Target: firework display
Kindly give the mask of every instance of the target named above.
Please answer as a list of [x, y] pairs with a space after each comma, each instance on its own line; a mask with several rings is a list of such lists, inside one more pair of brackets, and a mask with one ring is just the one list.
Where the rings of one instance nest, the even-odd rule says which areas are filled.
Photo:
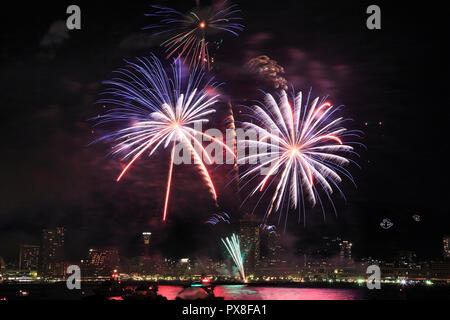
[[113, 155], [122, 155], [122, 159], [129, 161], [116, 180], [119, 181], [136, 161], [147, 151], [150, 157], [158, 148], [170, 146], [171, 152], [163, 216], [163, 222], [166, 218], [171, 186], [176, 142], [180, 143], [188, 149], [200, 171], [213, 199], [218, 200], [214, 185], [203, 158], [211, 165], [212, 161], [203, 147], [201, 140], [203, 136], [220, 144], [233, 154], [233, 151], [220, 141], [195, 128], [193, 124], [208, 123], [207, 117], [216, 111], [212, 108], [218, 100], [219, 96], [215, 91], [216, 84], [200, 70], [194, 70], [184, 75], [183, 64], [178, 61], [171, 65], [171, 72], [166, 72], [161, 62], [154, 55], [149, 58], [140, 58], [135, 62], [128, 62], [125, 68], [120, 69], [115, 73], [119, 76], [103, 83], [107, 86], [103, 93], [104, 97], [97, 102], [111, 107], [103, 116], [99, 117], [99, 124], [106, 123], [112, 123], [121, 127], [100, 139], [111, 140], [115, 143], [112, 151]]
[[210, 50], [211, 44], [209, 39], [223, 32], [230, 33], [236, 36], [242, 31], [244, 27], [240, 22], [242, 20], [238, 15], [240, 11], [236, 5], [229, 5], [226, 0], [221, 2], [217, 2], [206, 8], [197, 8], [192, 10], [186, 14], [170, 8], [162, 6], [152, 6], [154, 12], [145, 15], [151, 17], [156, 17], [160, 19], [159, 23], [150, 25], [143, 28], [144, 30], [148, 29], [155, 31], [152, 36], [161, 36], [167, 39], [161, 43], [166, 50], [168, 58], [175, 55], [179, 58], [183, 58], [188, 61], [191, 67], [199, 65], [203, 68], [210, 68], [212, 60]]
[[[46, 307], [44, 301], [77, 300], [91, 304], [140, 302], [145, 317], [177, 319], [236, 317], [279, 319], [284, 315], [325, 317], [316, 303], [307, 311], [303, 301], [322, 300], [438, 300], [450, 298], [450, 221], [445, 163], [447, 118], [439, 113], [445, 106], [448, 53], [443, 45], [448, 37], [447, 12], [430, 3], [417, 5], [395, 1], [315, 1], [153, 0], [119, 2], [107, 1], [42, 2], [8, 1], [1, 31], [2, 145], [2, 198], [0, 202], [0, 309], [11, 303], [12, 315], [24, 314], [14, 306], [21, 301], [40, 301], [28, 311], [38, 314], [39, 305], [46, 309], [45, 316], [62, 314]], [[407, 311], [416, 312], [418, 306], [394, 308], [404, 318]], [[96, 309], [104, 319], [115, 308]], [[364, 316], [353, 308], [341, 315]], [[438, 312], [436, 303], [431, 309], [421, 307], [433, 315]], [[129, 316], [139, 314], [132, 305]]]
[[[287, 93], [282, 89], [277, 101], [271, 94], [265, 94], [264, 102], [248, 108], [252, 121], [243, 123], [243, 128], [257, 131], [258, 137], [239, 141], [238, 144], [258, 148], [257, 154], [241, 155], [238, 160], [242, 163], [246, 163], [256, 159], [256, 163], [241, 173], [241, 179], [248, 179], [247, 184], [255, 178], [262, 177], [247, 198], [260, 192], [263, 197], [271, 185], [275, 185], [264, 220], [268, 218], [271, 213], [286, 208], [286, 221], [288, 214], [288, 208], [297, 209], [304, 214], [305, 202], [313, 206], [318, 202], [323, 207], [320, 192], [324, 193], [334, 207], [331, 195], [336, 188], [343, 197], [342, 192], [338, 185], [344, 176], [353, 181], [352, 176], [343, 166], [350, 162], [346, 155], [355, 154], [350, 142], [344, 142], [345, 139], [358, 137], [360, 133], [347, 130], [343, 125], [346, 120], [341, 117], [337, 117], [336, 113], [339, 109], [323, 99], [316, 98], [311, 101], [309, 93], [305, 99], [300, 91], [290, 100]], [[264, 168], [268, 168], [264, 175], [260, 175]]]
[[247, 62], [246, 67], [250, 72], [254, 74], [260, 79], [267, 83], [271, 86], [276, 89], [281, 89], [288, 90], [288, 83], [283, 75], [285, 72], [284, 68], [278, 64], [278, 62], [272, 59], [265, 55], [260, 56], [256, 57]]
[[222, 242], [225, 246], [228, 252], [232, 258], [236, 266], [237, 267], [242, 280], [246, 282], [246, 275], [245, 277], [243, 258], [244, 258], [241, 252], [239, 239], [237, 235], [233, 233], [231, 237], [226, 237], [225, 239], [221, 239]]

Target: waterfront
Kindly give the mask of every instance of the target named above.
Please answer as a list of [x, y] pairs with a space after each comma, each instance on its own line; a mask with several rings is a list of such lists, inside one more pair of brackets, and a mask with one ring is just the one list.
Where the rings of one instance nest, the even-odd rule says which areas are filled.
[[[214, 294], [218, 297], [222, 297], [226, 300], [361, 300], [365, 299], [364, 290], [359, 289], [339, 288], [301, 288], [258, 286], [234, 285], [219, 285], [214, 288]], [[58, 284], [52, 285], [30, 285], [20, 286], [22, 289], [17, 286], [4, 286], [0, 287], [0, 296], [5, 297], [9, 300], [22, 299], [37, 300], [77, 300], [93, 296], [93, 291], [94, 287], [90, 286], [82, 288], [82, 290], [69, 290]], [[161, 285], [158, 289], [158, 293], [169, 300], [175, 300], [179, 293], [183, 290], [183, 286], [174, 285]], [[30, 295], [26, 297], [18, 296], [20, 290], [26, 292]], [[120, 300], [120, 296], [109, 297], [115, 300]], [[134, 290], [134, 286], [128, 286], [127, 288]]]
[[[224, 297], [225, 300], [361, 300], [365, 299], [363, 291], [359, 289], [346, 289], [324, 288], [298, 288], [276, 287], [257, 287], [241, 285], [222, 285], [215, 287], [214, 294], [219, 297]], [[175, 299], [182, 287], [164, 286], [160, 286], [159, 293], [171, 300]]]
[[[394, 300], [417, 299], [450, 299], [450, 286], [409, 286], [389, 285], [383, 286], [381, 290], [368, 290], [365, 286], [326, 286], [326, 284], [311, 286], [262, 285], [225, 284], [221, 284], [214, 287], [214, 295], [225, 300]], [[108, 297], [95, 296], [94, 291], [102, 285], [83, 282], [81, 290], [68, 290], [63, 282], [51, 284], [9, 284], [0, 285], [0, 299], [13, 300], [81, 300], [95, 298], [111, 300], [123, 300], [121, 295], [112, 295]], [[164, 284], [158, 286], [158, 294], [169, 300], [175, 300], [185, 286], [177, 284], [173, 285]], [[134, 292], [138, 286], [134, 284], [124, 284], [123, 288], [130, 292]]]

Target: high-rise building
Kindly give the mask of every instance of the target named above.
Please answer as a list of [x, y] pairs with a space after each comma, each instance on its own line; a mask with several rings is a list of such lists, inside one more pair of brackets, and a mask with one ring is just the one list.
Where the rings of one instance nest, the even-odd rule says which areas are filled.
[[260, 254], [261, 262], [264, 262], [265, 265], [273, 265], [278, 264], [283, 254], [283, 248], [281, 244], [281, 236], [275, 232], [271, 232], [269, 233], [264, 233], [260, 234]]
[[244, 262], [244, 266], [246, 273], [250, 273], [255, 272], [259, 265], [260, 253], [260, 237], [258, 220], [252, 215], [246, 214], [240, 221], [240, 231], [239, 233], [240, 237], [241, 251], [245, 254]]
[[346, 240], [342, 240], [339, 244], [340, 248], [339, 254], [342, 261], [351, 261], [352, 257], [352, 244], [351, 242]]
[[272, 264], [277, 263], [281, 256], [282, 250], [283, 249], [281, 245], [281, 237], [279, 234], [275, 233], [270, 233], [268, 236], [268, 257], [271, 263]]
[[40, 247], [36, 245], [28, 245], [24, 244], [20, 246], [19, 259], [19, 269], [26, 270], [37, 270], [39, 266], [39, 259]]
[[110, 276], [114, 271], [119, 269], [119, 253], [117, 248], [109, 247], [111, 248], [98, 249], [100, 248], [94, 248], [89, 250], [87, 259], [83, 263], [83, 268], [82, 272], [90, 276]]
[[60, 277], [64, 276], [65, 272], [64, 263], [64, 247], [65, 227], [58, 227], [54, 229], [44, 229], [43, 233], [40, 256], [40, 271], [43, 276], [48, 277]]
[[443, 253], [444, 259], [450, 259], [450, 236], [444, 236], [443, 239]]
[[143, 232], [142, 235], [143, 238], [144, 258], [149, 258], [150, 256], [150, 246], [151, 232]]

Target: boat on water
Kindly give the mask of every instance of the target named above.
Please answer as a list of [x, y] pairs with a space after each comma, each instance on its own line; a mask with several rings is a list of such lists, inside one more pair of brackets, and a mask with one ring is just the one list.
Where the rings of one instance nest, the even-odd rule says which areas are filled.
[[185, 286], [177, 295], [176, 300], [223, 300], [223, 297], [216, 297], [214, 293], [214, 289], [215, 285], [211, 281], [210, 279], [206, 278], [202, 278], [201, 282], [194, 282], [189, 285]]

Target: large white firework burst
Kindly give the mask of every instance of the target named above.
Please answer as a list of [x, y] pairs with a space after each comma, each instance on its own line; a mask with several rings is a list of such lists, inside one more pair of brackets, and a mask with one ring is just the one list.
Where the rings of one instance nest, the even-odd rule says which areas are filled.
[[[352, 175], [343, 167], [353, 161], [346, 156], [355, 153], [351, 141], [343, 142], [360, 136], [360, 131], [348, 131], [343, 125], [346, 120], [342, 117], [337, 117], [336, 113], [339, 109], [323, 98], [316, 97], [311, 103], [309, 93], [305, 99], [301, 91], [292, 95], [291, 100], [283, 89], [278, 96], [278, 100], [271, 94], [265, 94], [264, 101], [248, 108], [251, 121], [243, 122], [243, 127], [248, 130], [255, 130], [257, 135], [253, 138], [238, 141], [239, 146], [257, 149], [255, 154], [238, 155], [238, 160], [241, 164], [252, 163], [249, 168], [241, 173], [241, 179], [247, 180], [243, 188], [251, 181], [260, 178], [245, 200], [257, 193], [261, 193], [261, 197], [256, 207], [270, 188], [272, 193], [270, 202], [267, 209], [264, 220], [273, 212], [282, 211], [283, 205], [286, 210], [286, 221], [289, 209], [299, 209], [299, 219], [300, 213], [305, 211], [305, 202], [314, 207], [318, 201], [323, 209], [321, 194], [325, 194], [336, 211], [330, 195], [336, 190], [344, 197], [342, 192], [338, 185], [344, 175], [353, 182]], [[265, 174], [261, 175], [261, 169], [265, 169]]]
[[167, 148], [170, 144], [171, 152], [163, 217], [163, 222], [166, 218], [171, 185], [176, 143], [181, 143], [190, 152], [204, 179], [215, 201], [217, 201], [217, 196], [214, 185], [205, 164], [213, 164], [202, 143], [202, 136], [221, 145], [234, 155], [233, 151], [221, 141], [197, 129], [196, 124], [208, 122], [208, 116], [215, 112], [213, 106], [218, 100], [219, 96], [212, 78], [207, 78], [201, 70], [196, 69], [185, 72], [182, 64], [179, 60], [171, 65], [171, 72], [167, 72], [158, 58], [152, 55], [148, 58], [140, 58], [135, 62], [128, 62], [127, 67], [118, 70], [116, 78], [103, 83], [108, 87], [103, 93], [104, 97], [97, 102], [112, 108], [99, 118], [98, 123], [113, 122], [120, 127], [100, 140], [114, 140], [112, 155], [122, 155], [122, 160], [129, 161], [116, 180], [119, 181], [134, 163], [147, 151], [150, 157], [160, 147]]

